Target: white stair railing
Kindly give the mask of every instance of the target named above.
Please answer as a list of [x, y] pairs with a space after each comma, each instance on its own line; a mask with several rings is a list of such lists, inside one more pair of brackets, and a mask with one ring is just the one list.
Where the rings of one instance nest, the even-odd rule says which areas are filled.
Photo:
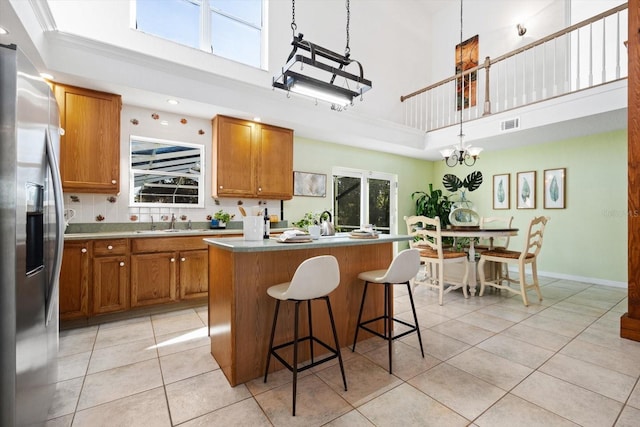
[[463, 93], [466, 81], [475, 80], [476, 105], [465, 105], [462, 118], [464, 122], [491, 114], [505, 111], [619, 80], [627, 77], [627, 52], [623, 42], [627, 40], [627, 3], [621, 5], [496, 58], [486, 57], [484, 62], [478, 66], [401, 97], [401, 101], [404, 105], [404, 124], [426, 132], [457, 124], [460, 120], [457, 96], [457, 82], [462, 78]]

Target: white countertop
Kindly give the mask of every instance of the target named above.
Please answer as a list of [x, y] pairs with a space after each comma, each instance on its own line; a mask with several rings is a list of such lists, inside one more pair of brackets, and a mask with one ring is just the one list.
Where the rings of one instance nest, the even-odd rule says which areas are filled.
[[[163, 229], [161, 230], [138, 230], [99, 232], [75, 233], [68, 233], [64, 234], [64, 240], [87, 240], [102, 239], [125, 238], [169, 237], [180, 236], [180, 237], [191, 236], [214, 236], [237, 235], [242, 235], [243, 229], [195, 229], [191, 230], [183, 229], [179, 229], [171, 230]], [[271, 232], [276, 233], [282, 232], [291, 228], [284, 228], [280, 229], [272, 229]]]

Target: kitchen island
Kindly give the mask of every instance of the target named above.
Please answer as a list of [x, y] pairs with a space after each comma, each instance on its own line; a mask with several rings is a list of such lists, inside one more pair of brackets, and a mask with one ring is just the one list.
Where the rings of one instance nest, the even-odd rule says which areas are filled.
[[[234, 386], [264, 375], [266, 356], [275, 306], [275, 300], [267, 295], [267, 290], [270, 286], [291, 280], [299, 264], [309, 258], [321, 255], [332, 255], [337, 258], [340, 269], [340, 285], [330, 295], [340, 346], [345, 347], [352, 344], [363, 286], [357, 275], [363, 271], [387, 268], [394, 256], [393, 242], [409, 241], [413, 237], [404, 235], [382, 235], [374, 239], [357, 239], [340, 233], [336, 236], [325, 237], [306, 243], [280, 243], [274, 238], [261, 241], [245, 241], [242, 237], [218, 238], [205, 239], [209, 250], [209, 333], [211, 341], [211, 352], [231, 385]], [[333, 340], [325, 304], [315, 302], [311, 305], [315, 336], [331, 344]], [[275, 343], [293, 340], [293, 304], [286, 303], [280, 307]], [[367, 297], [364, 319], [380, 315], [383, 311], [383, 287], [371, 287]], [[306, 303], [301, 310], [301, 336], [307, 333]], [[299, 360], [306, 360], [308, 356], [307, 348], [302, 345]], [[283, 369], [282, 365], [272, 360], [270, 370]], [[316, 358], [322, 354], [323, 349], [315, 347]], [[362, 339], [370, 338], [371, 334], [359, 334]]]

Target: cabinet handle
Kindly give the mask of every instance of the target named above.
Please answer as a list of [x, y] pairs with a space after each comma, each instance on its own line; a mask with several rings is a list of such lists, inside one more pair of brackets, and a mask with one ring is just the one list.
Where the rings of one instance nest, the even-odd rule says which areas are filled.
[[187, 261], [186, 260], [186, 258], [182, 257], [181, 260], [183, 262]]
[[223, 186], [221, 185], [220, 184], [219, 189], [223, 189]]
[[86, 253], [87, 251], [87, 249], [86, 248], [82, 248], [81, 251], [81, 253]]
[[111, 179], [111, 183], [115, 185], [117, 182], [114, 178], [112, 181]]
[[260, 188], [259, 186], [258, 191], [261, 192], [262, 190], [261, 186]]
[[125, 263], [121, 261], [119, 264], [122, 268], [125, 264]]
[[108, 250], [112, 250], [113, 248], [113, 246], [112, 245], [108, 245], [107, 248]]
[[170, 260], [171, 262], [175, 262], [175, 258], [171, 258]]

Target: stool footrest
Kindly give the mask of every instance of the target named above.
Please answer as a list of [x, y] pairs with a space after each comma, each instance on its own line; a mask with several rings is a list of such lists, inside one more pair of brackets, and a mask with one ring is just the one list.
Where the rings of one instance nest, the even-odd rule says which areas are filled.
[[[381, 320], [385, 320], [389, 317], [384, 315], [359, 323], [358, 327], [363, 329], [381, 338], [388, 340], [392, 340], [400, 338], [417, 331], [416, 326], [397, 318], [392, 318], [393, 321], [404, 325], [409, 327], [410, 329], [399, 334], [392, 336], [387, 336], [366, 326], [367, 324]], [[391, 331], [388, 332], [391, 334]]]
[[[298, 339], [298, 343], [305, 341], [310, 341], [318, 343], [326, 349], [331, 352], [331, 355], [324, 357], [320, 360], [316, 361], [312, 359], [310, 364], [301, 367], [297, 367], [297, 371], [300, 372], [334, 359], [338, 357], [338, 351], [332, 347], [315, 337], [307, 336], [302, 338]], [[294, 341], [291, 341], [272, 347], [271, 354], [288, 369], [293, 372], [293, 366], [277, 353], [277, 350], [294, 345]]]

